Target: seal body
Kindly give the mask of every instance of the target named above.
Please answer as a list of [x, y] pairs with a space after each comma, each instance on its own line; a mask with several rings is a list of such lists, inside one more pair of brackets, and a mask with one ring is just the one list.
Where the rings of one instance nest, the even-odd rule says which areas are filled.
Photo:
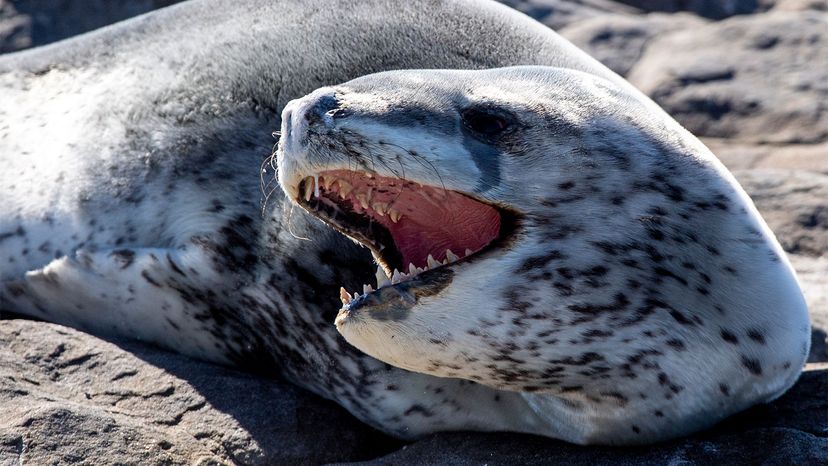
[[[629, 426], [602, 425], [599, 419], [571, 424], [570, 401], [552, 396], [527, 394], [521, 387], [488, 386], [461, 379], [417, 373], [387, 365], [349, 345], [334, 329], [339, 284], [356, 289], [376, 268], [369, 253], [291, 204], [261, 171], [267, 168], [273, 142], [270, 136], [286, 103], [311, 91], [379, 71], [408, 68], [485, 68], [538, 63], [582, 72], [611, 82], [658, 118], [669, 119], [657, 107], [608, 70], [541, 25], [494, 3], [457, 1], [437, 2], [338, 1], [283, 2], [202, 0], [184, 3], [61, 43], [0, 58], [0, 156], [4, 168], [0, 175], [0, 308], [80, 328], [102, 335], [126, 335], [205, 359], [281, 375], [346, 407], [357, 417], [391, 434], [409, 438], [440, 430], [506, 430], [539, 434], [581, 443], [622, 443], [651, 441], [709, 425], [722, 416], [707, 416], [688, 424], [685, 431], [629, 433]], [[777, 395], [783, 384], [771, 393], [764, 391], [736, 407]]]

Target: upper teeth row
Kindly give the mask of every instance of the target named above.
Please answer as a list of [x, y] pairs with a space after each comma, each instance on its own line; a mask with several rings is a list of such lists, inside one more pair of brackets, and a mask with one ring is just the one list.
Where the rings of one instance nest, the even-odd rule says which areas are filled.
[[[458, 261], [459, 257], [450, 250], [446, 250], [446, 257], [442, 262], [437, 261], [430, 253], [427, 258], [427, 263], [425, 268], [418, 267], [409, 262], [408, 273], [401, 272], [395, 268], [390, 279], [382, 267], [377, 267], [376, 275], [377, 289], [396, 284], [410, 279], [427, 270], [429, 270]], [[351, 295], [344, 287], [340, 287], [340, 298], [343, 304], [348, 304], [353, 300], [358, 298], [360, 294], [355, 292]], [[374, 287], [369, 284], [364, 284], [362, 296], [374, 291]], [[470, 249], [465, 249], [465, 256], [469, 256], [473, 253]]]
[[[339, 184], [338, 194], [341, 199], [346, 199], [353, 190], [353, 185], [342, 179], [333, 179], [317, 176], [307, 176], [305, 179], [304, 191], [302, 195], [305, 200], [309, 202], [312, 197], [320, 197], [319, 187], [321, 186], [328, 191], [336, 184]], [[369, 187], [366, 191], [358, 193], [354, 196], [362, 208], [366, 210], [370, 208], [381, 216], [388, 215], [391, 220], [396, 224], [403, 215], [387, 203], [381, 202], [372, 202], [373, 188]]]

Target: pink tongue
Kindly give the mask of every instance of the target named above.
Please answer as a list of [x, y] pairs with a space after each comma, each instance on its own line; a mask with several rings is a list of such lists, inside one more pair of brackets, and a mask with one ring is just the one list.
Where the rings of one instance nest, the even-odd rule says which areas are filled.
[[[347, 180], [353, 189], [348, 196], [356, 212], [367, 214], [388, 229], [402, 255], [405, 268], [410, 263], [425, 268], [429, 254], [438, 261], [445, 259], [447, 249], [462, 258], [467, 250], [477, 252], [495, 239], [500, 231], [500, 215], [495, 208], [455, 192], [409, 182], [394, 178], [372, 177], [345, 171], [322, 173], [324, 178]], [[380, 215], [374, 208], [377, 202], [385, 204], [402, 214], [397, 223], [393, 222], [389, 215]], [[370, 191], [371, 195], [368, 208], [362, 208], [356, 196]], [[339, 186], [334, 182], [330, 187], [330, 191], [339, 192]]]

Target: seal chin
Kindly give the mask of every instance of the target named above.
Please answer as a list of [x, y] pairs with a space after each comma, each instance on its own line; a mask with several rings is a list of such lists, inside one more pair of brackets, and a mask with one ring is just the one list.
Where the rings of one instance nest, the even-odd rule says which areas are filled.
[[345, 326], [355, 321], [362, 321], [361, 316], [366, 312], [370, 312], [370, 318], [375, 321], [396, 321], [404, 319], [413, 306], [423, 297], [433, 296], [439, 293], [450, 284], [455, 273], [451, 266], [443, 266], [435, 269], [426, 271], [399, 283], [382, 287], [372, 292], [360, 295], [355, 298], [350, 298], [337, 315], [335, 323], [340, 332], [344, 333]]
[[400, 313], [407, 312], [423, 297], [435, 295], [449, 285], [455, 273], [460, 272], [465, 264], [501, 249], [517, 228], [516, 215], [508, 210], [474, 198], [468, 194], [366, 171], [324, 170], [315, 175], [301, 178], [296, 189], [299, 196], [295, 201], [303, 208], [334, 228], [371, 250], [377, 262], [376, 285], [366, 284], [360, 292], [350, 293], [342, 287], [340, 297], [344, 307], [337, 318], [337, 325], [344, 325], [369, 309], [374, 320], [396, 320]]

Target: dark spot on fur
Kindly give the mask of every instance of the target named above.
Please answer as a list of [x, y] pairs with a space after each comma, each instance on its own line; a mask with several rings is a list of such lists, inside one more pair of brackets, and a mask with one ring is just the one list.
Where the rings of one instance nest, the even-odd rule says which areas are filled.
[[687, 318], [684, 314], [677, 310], [673, 309], [668, 312], [679, 324], [691, 326], [696, 324]]
[[758, 376], [762, 374], [762, 368], [760, 362], [754, 358], [750, 358], [746, 356], [742, 355], [741, 360], [743, 366], [746, 367], [751, 374]]
[[727, 342], [733, 344], [738, 344], [738, 339], [736, 335], [726, 329], [721, 329], [720, 333], [722, 338]]
[[149, 276], [148, 271], [144, 270], [142, 270], [141, 275], [147, 282], [156, 287], [162, 288], [162, 285]]
[[212, 201], [212, 205], [210, 209], [207, 210], [210, 212], [217, 213], [221, 212], [225, 210], [225, 207], [221, 201], [217, 199], [213, 199]]
[[570, 386], [562, 386], [560, 390], [561, 393], [578, 392], [582, 391], [583, 387], [580, 385], [574, 385]]
[[429, 410], [423, 406], [418, 404], [413, 405], [404, 412], [404, 416], [408, 416], [414, 413], [418, 413], [425, 417], [432, 417], [433, 413]]
[[177, 265], [173, 260], [170, 255], [170, 253], [166, 254], [166, 258], [172, 270], [176, 273], [182, 276], [186, 276], [186, 275]]
[[121, 263], [121, 269], [125, 269], [132, 265], [136, 254], [133, 250], [127, 249], [116, 249], [109, 254]]
[[760, 344], [764, 345], [766, 342], [764, 336], [761, 332], [756, 329], [749, 329], [747, 332], [747, 336], [752, 340]]
[[672, 278], [673, 279], [685, 286], [689, 285], [688, 284], [687, 280], [671, 271], [663, 267], [654, 267], [653, 271], [659, 276]]

